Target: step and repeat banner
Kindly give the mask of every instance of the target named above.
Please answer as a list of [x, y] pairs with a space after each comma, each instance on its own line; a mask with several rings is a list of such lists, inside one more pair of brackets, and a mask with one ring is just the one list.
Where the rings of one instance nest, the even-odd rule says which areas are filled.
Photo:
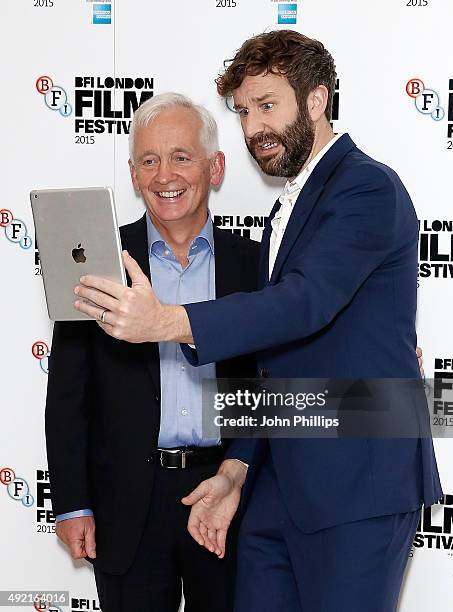
[[[31, 188], [110, 186], [114, 189], [119, 224], [129, 223], [143, 214], [143, 204], [133, 191], [128, 170], [128, 133], [133, 110], [148, 97], [167, 91], [182, 92], [210, 109], [218, 120], [221, 146], [226, 156], [227, 170], [222, 188], [211, 194], [210, 207], [215, 225], [259, 240], [266, 218], [282, 186], [282, 181], [264, 177], [253, 164], [244, 145], [237, 114], [217, 96], [214, 80], [226, 59], [251, 35], [277, 28], [292, 28], [323, 41], [336, 60], [338, 76], [333, 123], [335, 131], [349, 133], [362, 150], [396, 169], [414, 201], [420, 222], [420, 247], [418, 317], [418, 342], [423, 348], [426, 377], [441, 377], [446, 385], [453, 376], [452, 284], [453, 272], [453, 64], [451, 60], [451, 31], [453, 4], [448, 0], [299, 0], [291, 3], [274, 0], [181, 0], [172, 3], [143, 0], [16, 0], [2, 3], [0, 10], [1, 144], [0, 252], [2, 276], [1, 322], [0, 527], [0, 591], [69, 591], [69, 606], [62, 610], [100, 610], [91, 566], [84, 561], [74, 562], [56, 538], [45, 452], [44, 411], [52, 326], [47, 316], [38, 248], [28, 199]], [[400, 612], [453, 610], [453, 451], [451, 440], [435, 440], [445, 498], [424, 514], [412, 547]], [[452, 406], [444, 404], [440, 416], [453, 414]]]

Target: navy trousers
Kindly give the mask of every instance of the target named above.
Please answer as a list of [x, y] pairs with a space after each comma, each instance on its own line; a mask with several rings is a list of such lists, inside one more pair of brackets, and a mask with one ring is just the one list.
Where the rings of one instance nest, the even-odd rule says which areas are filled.
[[282, 499], [269, 455], [257, 478], [240, 529], [238, 555], [238, 570], [234, 612], [396, 612], [399, 593], [410, 550], [419, 520], [420, 511], [377, 517], [340, 525], [308, 534], [301, 532], [290, 518]]

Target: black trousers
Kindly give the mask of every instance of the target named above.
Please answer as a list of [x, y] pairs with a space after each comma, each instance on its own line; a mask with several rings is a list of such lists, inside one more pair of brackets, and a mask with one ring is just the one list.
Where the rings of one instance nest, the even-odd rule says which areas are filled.
[[[233, 521], [228, 534], [225, 558], [221, 560], [194, 541], [186, 529], [190, 508], [183, 505], [180, 499], [194, 489], [201, 481], [214, 475], [219, 465], [193, 466], [186, 469], [156, 469], [155, 477], [147, 521], [134, 561], [128, 571], [122, 575], [114, 575], [99, 571], [94, 562], [94, 571], [101, 609], [106, 612], [178, 612], [182, 593], [185, 600], [185, 612], [229, 612], [233, 611], [237, 526]], [[123, 520], [134, 520], [133, 516], [125, 516]]]

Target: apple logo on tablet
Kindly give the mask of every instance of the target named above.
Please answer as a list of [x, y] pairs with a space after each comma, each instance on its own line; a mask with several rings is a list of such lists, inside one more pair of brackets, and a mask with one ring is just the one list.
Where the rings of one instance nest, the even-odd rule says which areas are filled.
[[86, 261], [86, 257], [84, 253], [85, 249], [81, 247], [81, 243], [79, 243], [77, 247], [72, 250], [72, 256], [75, 262], [78, 263], [85, 263]]

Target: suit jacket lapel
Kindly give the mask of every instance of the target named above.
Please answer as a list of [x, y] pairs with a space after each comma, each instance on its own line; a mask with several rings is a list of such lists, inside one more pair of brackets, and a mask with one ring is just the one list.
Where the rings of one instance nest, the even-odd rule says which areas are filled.
[[303, 229], [324, 187], [323, 185], [319, 186], [314, 190], [309, 188], [314, 186], [312, 182], [309, 187], [308, 181], [297, 198], [278, 251], [277, 257], [275, 261], [271, 277], [269, 283], [274, 282], [295, 241]]
[[301, 191], [296, 201], [283, 237], [274, 266], [270, 281], [271, 283], [275, 281], [296, 240], [302, 231], [308, 220], [327, 182], [340, 162], [355, 146], [349, 135], [344, 134], [326, 153], [317, 164], [311, 175]]
[[258, 285], [260, 288], [266, 286], [269, 281], [269, 261], [270, 239], [272, 232], [272, 227], [271, 223], [276, 213], [279, 209], [281, 205], [279, 198], [277, 198], [268, 218], [263, 231], [261, 243], [259, 265], [259, 274]]
[[[146, 216], [147, 212], [138, 221], [128, 226], [126, 230], [121, 233], [122, 245], [137, 262], [150, 281], [151, 279], [149, 260]], [[157, 393], [160, 397], [160, 365], [158, 343], [142, 343], [141, 345], [146, 365]], [[131, 286], [131, 281], [127, 274], [128, 285]]]

